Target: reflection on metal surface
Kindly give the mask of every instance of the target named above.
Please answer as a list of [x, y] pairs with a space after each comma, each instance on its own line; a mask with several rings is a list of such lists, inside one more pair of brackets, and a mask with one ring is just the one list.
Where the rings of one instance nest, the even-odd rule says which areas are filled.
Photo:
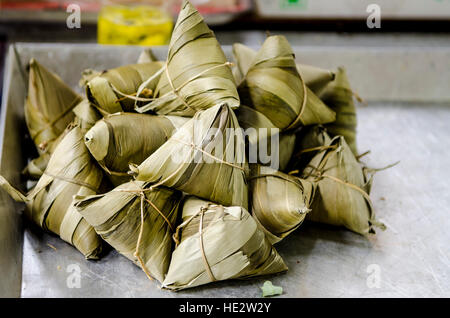
[[[22, 297], [259, 297], [262, 284], [268, 279], [285, 290], [282, 297], [425, 297], [450, 296], [450, 256], [449, 240], [450, 172], [448, 168], [450, 143], [450, 109], [449, 105], [373, 103], [358, 109], [358, 146], [361, 151], [372, 150], [364, 159], [369, 166], [378, 167], [400, 160], [400, 164], [376, 175], [372, 191], [372, 196], [377, 215], [389, 228], [384, 232], [380, 231], [369, 240], [350, 232], [330, 227], [306, 223], [284, 241], [277, 245], [277, 249], [286, 261], [289, 271], [285, 274], [245, 281], [227, 281], [177, 293], [160, 290], [155, 283], [149, 282], [142, 271], [124, 257], [111, 249], [100, 261], [87, 261], [72, 247], [58, 238], [27, 226], [24, 235], [22, 272], [17, 273], [21, 260], [21, 228], [10, 200], [0, 193], [0, 234], [10, 238], [8, 245], [0, 244], [0, 272], [13, 274], [12, 269], [17, 270], [10, 281], [0, 280], [0, 295], [18, 295], [7, 291], [21, 290]], [[73, 87], [77, 87], [80, 71], [93, 65], [102, 70], [137, 60], [141, 48], [108, 48], [86, 45], [45, 45], [19, 44], [18, 48], [23, 60], [27, 61], [32, 56], [57, 73]], [[23, 92], [7, 86], [4, 94], [8, 97], [8, 110], [3, 110], [3, 122], [8, 133], [3, 139], [1, 166], [1, 173], [17, 184], [23, 163], [21, 151], [15, 142], [21, 140], [21, 131]], [[299, 52], [302, 57], [311, 61], [318, 55], [325, 56], [327, 48]], [[165, 57], [165, 48], [159, 48], [154, 51], [159, 58]], [[19, 85], [19, 72], [15, 70], [12, 85]], [[379, 277], [368, 277], [375, 273], [373, 264], [379, 266]], [[78, 274], [77, 264], [79, 268], [79, 288], [69, 288], [77, 285], [77, 278], [69, 275]], [[9, 220], [7, 229], [3, 228], [4, 219]], [[17, 65], [9, 60], [9, 68]]]

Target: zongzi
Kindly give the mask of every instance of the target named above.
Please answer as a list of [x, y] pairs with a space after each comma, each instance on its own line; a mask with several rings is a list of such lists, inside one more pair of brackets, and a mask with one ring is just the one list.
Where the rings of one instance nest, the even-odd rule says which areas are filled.
[[356, 138], [356, 130], [357, 122], [355, 105], [353, 99], [354, 94], [350, 87], [350, 85], [344, 68], [340, 67], [336, 73], [336, 78], [330, 83], [326, 87], [320, 96], [323, 102], [336, 112], [336, 121], [333, 122], [326, 125], [327, 130], [332, 137], [339, 135], [343, 136], [355, 156], [357, 155]]
[[236, 116], [228, 105], [218, 105], [204, 111], [200, 111], [190, 120], [173, 134], [169, 140], [138, 166], [132, 168], [137, 180], [155, 183], [180, 190], [193, 195], [229, 206], [235, 205], [247, 208], [248, 202], [248, 191], [245, 178], [248, 171], [248, 166], [245, 156], [245, 147], [244, 138]]
[[282, 132], [266, 117], [261, 113], [252, 108], [242, 105], [235, 111], [240, 126], [244, 129], [244, 136], [248, 137], [246, 152], [249, 163], [258, 163], [269, 166], [277, 170], [283, 170], [287, 167], [295, 148], [296, 134], [291, 132]]
[[155, 278], [162, 282], [168, 269], [173, 245], [172, 236], [177, 216], [179, 204], [181, 200], [181, 192], [162, 187], [150, 191], [144, 182], [131, 181], [120, 186], [105, 194], [82, 197], [76, 197], [75, 207], [78, 211], [104, 240], [119, 252], [142, 268], [150, 278]]
[[44, 153], [65, 129], [69, 123], [73, 120], [74, 116], [72, 109], [81, 101], [81, 97], [69, 87], [55, 74], [48, 70], [34, 59], [31, 59], [29, 66], [29, 78], [28, 95], [25, 102], [25, 119], [31, 138], [34, 142], [40, 154]]
[[85, 142], [90, 152], [100, 165], [106, 172], [112, 183], [116, 186], [130, 180], [131, 176], [127, 173], [129, 169], [129, 164], [140, 164], [163, 144], [167, 141], [174, 131], [185, 123], [188, 119], [183, 117], [167, 116], [168, 117], [143, 114], [129, 113], [118, 113], [109, 115], [96, 123], [85, 135]]
[[308, 88], [314, 93], [318, 96], [327, 85], [329, 83], [335, 79], [336, 74], [328, 70], [309, 65], [301, 64], [297, 64], [297, 68], [301, 76], [304, 80]]
[[158, 61], [152, 50], [153, 49], [147, 48], [143, 50], [139, 56], [137, 62], [137, 64], [140, 64], [145, 63]]
[[[296, 65], [297, 69], [305, 83], [307, 87], [311, 89], [317, 95], [328, 83], [334, 79], [335, 75], [333, 72], [313, 66], [297, 63]], [[244, 79], [254, 60], [257, 55], [257, 51], [245, 45], [236, 42], [233, 46], [233, 53], [237, 66], [235, 69], [235, 74], [236, 82], [239, 83]]]
[[90, 195], [98, 193], [102, 184], [103, 174], [101, 170], [90, 157], [89, 153], [83, 141], [83, 136], [79, 127], [73, 127], [65, 136], [57, 146], [48, 163], [46, 170], [34, 188], [26, 195], [15, 189], [2, 177], [0, 177], [0, 184], [16, 201], [24, 202], [26, 206], [25, 214], [33, 221], [42, 228], [58, 235], [64, 240], [74, 246], [88, 259], [98, 258], [102, 248], [101, 240], [94, 230], [73, 207], [73, 195]]
[[305, 127], [296, 133], [296, 141], [294, 153], [290, 160], [289, 167], [288, 171], [293, 171], [295, 170], [300, 172], [303, 171], [308, 164], [316, 154], [322, 150], [330, 148], [336, 148], [336, 146], [329, 146], [331, 139], [327, 133], [325, 128], [320, 125], [315, 125], [311, 126]]
[[85, 87], [89, 81], [98, 76], [102, 74], [102, 72], [91, 69], [86, 69], [82, 71], [81, 76], [81, 77], [78, 83], [79, 87]]
[[45, 170], [47, 166], [51, 156], [49, 152], [46, 152], [33, 159], [28, 162], [27, 166], [23, 169], [21, 173], [23, 175], [31, 180], [37, 180], [41, 177]]
[[216, 281], [231, 279], [242, 279], [286, 271], [287, 267], [281, 257], [267, 239], [264, 233], [257, 225], [255, 221], [245, 209], [238, 206], [226, 207], [198, 199], [194, 197], [189, 197], [184, 204], [182, 213], [183, 223], [178, 226], [174, 238], [177, 244], [173, 254], [168, 272], [163, 283], [163, 288], [178, 290], [194, 287]]
[[273, 244], [278, 242], [296, 229], [301, 225], [310, 209], [311, 204], [313, 200], [315, 191], [315, 183], [285, 174], [267, 167], [254, 165], [252, 168], [252, 174], [250, 180], [252, 203], [252, 215], [267, 235], [269, 241]]
[[243, 82], [239, 85], [238, 89], [242, 104], [252, 107], [259, 111], [272, 121], [274, 125], [282, 130], [286, 130], [308, 125], [333, 122], [335, 119], [335, 113], [331, 110], [309, 89], [297, 70], [294, 58], [294, 54], [290, 46], [285, 37], [281, 36], [270, 36], [266, 40], [254, 59], [252, 64], [247, 73]]
[[63, 139], [67, 131], [69, 131], [73, 125], [80, 127], [82, 134], [89, 130], [101, 116], [90, 104], [85, 98], [78, 105], [73, 108], [73, 110], [75, 117], [72, 124], [69, 124], [66, 130], [57, 137], [45, 150], [46, 151], [42, 153], [36, 158], [30, 160], [26, 167], [23, 169], [22, 174], [32, 180], [37, 180], [41, 177], [45, 170], [52, 154], [61, 140]]
[[37, 158], [30, 160], [27, 165], [22, 171], [22, 175], [26, 177], [30, 178], [30, 180], [37, 180], [41, 177], [44, 172], [53, 153], [58, 145], [68, 132], [73, 128], [73, 124], [69, 124], [67, 128], [54, 140], [47, 146], [44, 152], [40, 154]]
[[188, 0], [184, 1], [172, 34], [165, 70], [162, 75], [155, 91], [155, 100], [137, 109], [138, 112], [146, 112], [150, 110], [162, 115], [192, 116], [199, 110], [203, 110], [221, 103], [226, 103], [232, 108], [237, 108], [240, 103], [233, 75], [224, 53], [214, 34], [207, 26], [202, 17]]
[[247, 46], [240, 43], [235, 43], [232, 47], [232, 51], [234, 59], [236, 65], [235, 78], [237, 83], [240, 84], [245, 77], [253, 62], [258, 52]]
[[317, 222], [325, 223], [338, 226], [343, 226], [350, 230], [363, 235], [374, 233], [374, 225], [384, 229], [384, 225], [376, 221], [369, 193], [372, 178], [368, 178], [364, 170], [360, 165], [342, 136], [335, 137], [327, 144], [328, 148], [321, 151], [314, 157], [303, 172], [303, 178], [310, 181], [317, 183], [317, 194], [311, 207], [312, 212], [307, 215], [307, 219]]
[[73, 110], [75, 114], [74, 124], [80, 127], [83, 133], [87, 132], [90, 128], [94, 126], [97, 121], [101, 119], [101, 115], [91, 104], [87, 99], [83, 99]]
[[133, 64], [111, 69], [91, 79], [86, 86], [86, 95], [90, 102], [94, 105], [104, 114], [109, 114], [126, 111], [131, 112], [134, 108], [136, 97], [132, 94], [136, 94], [141, 84], [145, 82], [145, 91], [141, 93], [141, 97], [147, 99], [152, 97], [155, 88], [160, 76], [163, 65], [163, 62], [151, 62], [140, 64]]

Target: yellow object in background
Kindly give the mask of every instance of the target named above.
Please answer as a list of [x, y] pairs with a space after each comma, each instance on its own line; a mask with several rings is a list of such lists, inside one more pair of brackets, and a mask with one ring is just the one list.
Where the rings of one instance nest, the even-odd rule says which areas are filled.
[[107, 5], [101, 8], [98, 19], [98, 43], [103, 44], [138, 45], [150, 46], [155, 45], [167, 45], [170, 39], [173, 26], [172, 16], [165, 10], [156, 6], [144, 5], [128, 6], [120, 5]]

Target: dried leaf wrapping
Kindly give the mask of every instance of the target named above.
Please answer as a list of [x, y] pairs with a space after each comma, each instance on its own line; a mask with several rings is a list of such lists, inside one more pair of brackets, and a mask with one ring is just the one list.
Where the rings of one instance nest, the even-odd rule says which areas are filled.
[[36, 146], [40, 154], [44, 153], [65, 129], [69, 123], [73, 120], [74, 116], [72, 109], [81, 101], [81, 97], [77, 94], [69, 87], [55, 74], [48, 70], [34, 59], [31, 59], [29, 65], [29, 78], [28, 95], [25, 102], [25, 119], [30, 135]]
[[[83, 87], [87, 85], [89, 81], [96, 77], [101, 75], [103, 72], [92, 69], [84, 69], [81, 74], [81, 78], [79, 82], [79, 87]], [[153, 52], [151, 48], [145, 48], [138, 57], [136, 64], [145, 64], [151, 62], [156, 62], [158, 61]]]
[[184, 1], [176, 24], [173, 31], [166, 64], [166, 71], [162, 75], [155, 92], [157, 99], [142, 107], [137, 109], [140, 112], [146, 112], [150, 110], [162, 115], [192, 116], [199, 110], [203, 110], [221, 103], [226, 103], [233, 108], [237, 108], [240, 103], [232, 72], [223, 51], [214, 34], [207, 26], [202, 17], [189, 1]]
[[145, 48], [140, 54], [137, 61], [137, 64], [141, 64], [145, 63], [158, 61], [151, 48]]
[[48, 162], [50, 158], [51, 154], [47, 152], [40, 155], [40, 156], [29, 161], [27, 165], [22, 171], [21, 174], [32, 180], [37, 180], [41, 177], [45, 170], [48, 164]]
[[168, 117], [131, 113], [118, 113], [109, 115], [96, 123], [85, 135], [85, 143], [92, 155], [106, 172], [112, 182], [115, 186], [131, 180], [131, 176], [127, 173], [129, 169], [129, 164], [140, 164], [163, 144], [167, 141], [174, 131], [188, 120], [187, 118], [166, 116]]
[[336, 121], [325, 126], [332, 137], [339, 135], [343, 136], [354, 154], [357, 155], [356, 134], [357, 121], [355, 105], [353, 99], [353, 91], [352, 91], [344, 68], [339, 68], [336, 74], [335, 80], [327, 85], [324, 91], [321, 93], [320, 98], [332, 109], [336, 112]]
[[68, 130], [67, 129], [59, 135], [45, 150], [45, 152], [41, 153], [38, 157], [33, 159], [29, 161], [27, 165], [22, 171], [22, 175], [26, 176], [32, 180], [37, 180], [41, 177], [45, 170], [52, 154], [55, 150], [57, 146], [64, 137]]
[[[278, 170], [283, 171], [287, 170], [288, 164], [294, 152], [295, 148], [296, 139], [296, 135], [292, 133], [288, 133], [286, 132], [280, 134], [279, 141], [278, 154], [279, 152], [279, 165]], [[276, 152], [277, 150], [275, 146], [272, 151]]]
[[294, 177], [272, 169], [268, 167], [260, 166], [255, 165], [252, 170], [252, 174], [250, 183], [252, 196], [252, 215], [264, 231], [272, 244], [277, 243], [300, 226], [303, 222], [310, 209], [314, 196], [315, 190], [315, 184], [309, 181]]
[[74, 124], [80, 127], [82, 133], [87, 132], [90, 128], [94, 126], [96, 122], [102, 118], [101, 114], [91, 104], [87, 99], [83, 99], [73, 110], [75, 114]]
[[94, 230], [73, 207], [73, 195], [89, 195], [96, 194], [101, 187], [103, 176], [102, 172], [91, 159], [87, 149], [84, 144], [81, 130], [77, 126], [68, 132], [56, 148], [49, 161], [47, 168], [35, 187], [25, 196], [13, 187], [1, 176], [0, 185], [17, 201], [26, 203], [26, 215], [39, 226], [43, 229], [59, 235], [62, 239], [76, 247], [86, 258], [98, 258], [101, 251], [101, 240]]
[[370, 184], [372, 179], [367, 176], [364, 170], [360, 165], [342, 136], [337, 136], [330, 141], [326, 146], [335, 146], [321, 151], [313, 158], [308, 166], [303, 173], [303, 177], [313, 182], [317, 182], [317, 194], [312, 206], [312, 211], [307, 215], [307, 219], [317, 222], [325, 223], [337, 226], [343, 226], [350, 230], [363, 235], [374, 233], [374, 225], [383, 229], [386, 227], [375, 220], [375, 215], [369, 195]]
[[184, 125], [164, 144], [143, 162], [139, 166], [132, 169], [136, 175], [137, 180], [161, 184], [203, 198], [226, 205], [235, 205], [247, 207], [248, 203], [248, 191], [245, 178], [248, 166], [245, 156], [245, 149], [244, 138], [236, 116], [228, 105], [218, 105], [198, 113]]
[[[333, 72], [313, 66], [302, 64], [296, 64], [297, 69], [305, 83], [315, 94], [318, 94], [328, 83], [334, 79], [335, 75]], [[244, 79], [254, 60], [257, 55], [257, 51], [245, 45], [238, 43], [234, 43], [232, 49], [234, 58], [237, 64], [235, 74], [236, 82], [239, 83]]]
[[259, 111], [272, 121], [274, 125], [283, 130], [292, 129], [304, 125], [308, 125], [322, 123], [328, 123], [335, 120], [335, 114], [308, 88], [298, 72], [296, 66], [293, 52], [285, 37], [281, 36], [272, 36], [267, 38], [263, 45], [256, 55], [252, 65], [248, 71], [243, 82], [239, 85], [238, 89], [242, 104], [252, 107]]
[[257, 54], [257, 51], [247, 46], [240, 43], [236, 43], [232, 45], [232, 51], [235, 63], [236, 68], [235, 69], [235, 75], [236, 83], [240, 84], [244, 79], [249, 70], [252, 65], [255, 58]]
[[82, 71], [81, 76], [81, 77], [78, 83], [79, 87], [85, 87], [88, 83], [89, 81], [98, 76], [102, 74], [102, 72], [91, 69], [86, 69]]
[[286, 271], [287, 267], [280, 256], [269, 242], [250, 214], [242, 207], [226, 207], [198, 199], [190, 196], [183, 205], [183, 223], [178, 226], [175, 237], [178, 242], [177, 246], [173, 252], [169, 270], [163, 283], [164, 288], [175, 290], [190, 288], [216, 281], [231, 279], [242, 279]]
[[[120, 253], [142, 268], [141, 264], [135, 255], [136, 249], [145, 267], [144, 271], [148, 271], [151, 276], [162, 282], [168, 269], [173, 245], [172, 236], [181, 197], [181, 192], [162, 187], [149, 192], [146, 183], [133, 181], [121, 185], [108, 193], [86, 197], [76, 197], [75, 208], [83, 216], [101, 237]], [[145, 199], [143, 203], [143, 223], [141, 223], [141, 195], [145, 195]], [[142, 229], [141, 241], [137, 250], [137, 248], [141, 225]]]
[[163, 66], [163, 62], [150, 62], [142, 64], [134, 64], [123, 66], [109, 70], [96, 77], [92, 78], [86, 85], [86, 95], [91, 103], [97, 107], [103, 114], [109, 114], [126, 111], [130, 112], [134, 110], [135, 100], [129, 97], [137, 92], [140, 85], [145, 81], [153, 77], [153, 79], [147, 83], [145, 93], [140, 96], [146, 98], [152, 97], [155, 88], [160, 76], [160, 72]]
[[[45, 170], [52, 154], [61, 140], [62, 140], [70, 127], [64, 131], [44, 150], [46, 151], [42, 153], [36, 158], [31, 160], [23, 170], [21, 173], [32, 180], [37, 180], [41, 177]], [[101, 116], [90, 104], [86, 99], [83, 99], [78, 105], [73, 108], [73, 112], [75, 113], [75, 117], [73, 121], [73, 125], [79, 126], [83, 134], [89, 130]]]
[[336, 75], [332, 71], [313, 66], [309, 65], [301, 64], [297, 64], [297, 68], [301, 76], [304, 80], [306, 84], [311, 91], [318, 96], [328, 84], [334, 80]]
[[313, 126], [305, 127], [299, 131], [296, 135], [296, 143], [294, 153], [290, 161], [288, 170], [291, 171], [296, 170], [302, 172], [315, 155], [320, 151], [327, 147], [331, 140], [326, 130], [323, 126], [319, 125], [315, 125]]
[[244, 134], [248, 137], [248, 143], [246, 151], [250, 163], [259, 163], [265, 165], [269, 165], [275, 169], [279, 170], [283, 170], [287, 167], [295, 148], [296, 134], [289, 132], [285, 132], [281, 133], [279, 129], [266, 117], [261, 113], [252, 108], [242, 105], [235, 111], [240, 125], [244, 130]]

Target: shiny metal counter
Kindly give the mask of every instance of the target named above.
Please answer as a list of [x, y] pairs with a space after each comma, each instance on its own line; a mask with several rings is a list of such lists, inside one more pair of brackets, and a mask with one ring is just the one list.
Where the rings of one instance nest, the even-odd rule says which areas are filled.
[[[18, 213], [22, 205], [13, 204], [4, 192], [0, 192], [0, 271], [5, 278], [0, 281], [0, 296], [48, 297], [261, 297], [260, 287], [267, 278], [284, 289], [283, 297], [450, 297], [450, 165], [450, 104], [438, 104], [381, 102], [371, 101], [368, 106], [358, 107], [358, 146], [360, 151], [372, 150], [363, 160], [371, 167], [381, 167], [400, 160], [400, 164], [376, 175], [371, 194], [377, 215], [388, 227], [369, 240], [347, 231], [326, 226], [307, 223], [276, 246], [290, 270], [285, 274], [244, 281], [226, 281], [176, 293], [160, 290], [155, 282], [148, 281], [144, 273], [129, 261], [112, 250], [100, 261], [86, 261], [81, 254], [57, 237], [44, 233], [22, 221]], [[90, 46], [77, 46], [58, 49], [58, 45], [22, 45], [17, 47], [24, 64], [32, 55], [59, 74], [74, 88], [83, 68], [103, 69], [136, 60], [140, 48], [122, 48], [96, 47], [89, 52]], [[19, 184], [19, 172], [25, 161], [20, 145], [24, 130], [22, 109], [24, 92], [17, 66], [10, 53], [6, 74], [2, 116], [0, 172], [15, 184]], [[81, 278], [78, 289], [71, 280], [78, 270]], [[163, 48], [155, 52], [164, 58]], [[76, 56], [84, 51], [82, 59]]]

